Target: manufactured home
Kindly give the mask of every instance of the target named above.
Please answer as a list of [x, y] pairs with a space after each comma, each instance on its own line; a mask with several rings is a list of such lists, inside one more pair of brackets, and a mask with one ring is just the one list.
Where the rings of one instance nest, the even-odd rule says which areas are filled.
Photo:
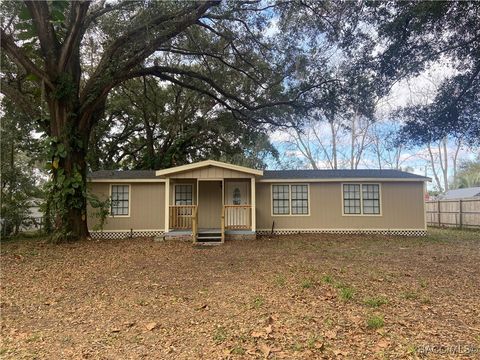
[[89, 190], [101, 199], [110, 199], [111, 210], [102, 230], [95, 230], [98, 220], [89, 207], [89, 226], [93, 238], [105, 237], [110, 238], [148, 236], [169, 238], [190, 239], [195, 242], [222, 242], [229, 239], [253, 239], [257, 234], [328, 233], [375, 233], [419, 236], [426, 234], [426, 227], [424, 201], [425, 183], [429, 178], [397, 170], [373, 170], [369, 169], [347, 170], [260, 170], [209, 160], [200, 162], [156, 171], [139, 170], [129, 171], [96, 171], [89, 175]]

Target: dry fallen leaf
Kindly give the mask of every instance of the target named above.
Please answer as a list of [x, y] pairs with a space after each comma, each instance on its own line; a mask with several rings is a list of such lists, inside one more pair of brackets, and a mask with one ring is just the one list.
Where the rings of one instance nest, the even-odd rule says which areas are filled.
[[251, 334], [251, 336], [255, 338], [259, 338], [263, 336], [263, 333], [257, 331], [253, 331]]
[[152, 322], [147, 324], [146, 323], [145, 328], [149, 331], [150, 331], [154, 330], [157, 326], [158, 324], [156, 322]]
[[267, 335], [272, 333], [273, 329], [272, 330], [272, 325], [270, 325], [266, 327], [265, 330], [265, 331]]
[[348, 354], [348, 352], [343, 350], [338, 349], [334, 349], [333, 352], [336, 356], [340, 356], [339, 355], [343, 356], [347, 356]]
[[268, 358], [269, 354], [270, 356], [271, 348], [266, 344], [263, 343], [259, 345], [259, 348], [264, 355], [265, 358]]
[[381, 340], [377, 343], [377, 347], [381, 348], [384, 349], [382, 348], [387, 348], [389, 346], [389, 342], [387, 340], [383, 339]]
[[330, 330], [325, 332], [325, 337], [329, 338], [330, 339], [335, 339], [337, 337], [337, 333], [335, 331], [331, 330]]

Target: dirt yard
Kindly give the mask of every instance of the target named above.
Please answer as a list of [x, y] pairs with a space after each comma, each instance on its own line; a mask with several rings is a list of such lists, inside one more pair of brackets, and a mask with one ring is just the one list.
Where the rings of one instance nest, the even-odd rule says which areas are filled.
[[264, 237], [254, 241], [230, 241], [221, 246], [197, 247], [181, 242], [155, 242], [149, 239], [96, 241], [55, 245], [36, 239], [15, 240], [3, 243], [1, 251], [1, 331], [0, 357], [7, 359], [80, 359], [129, 359], [312, 358], [329, 359], [480, 358], [480, 233], [449, 230], [432, 230], [427, 238], [336, 235], [303, 235]]

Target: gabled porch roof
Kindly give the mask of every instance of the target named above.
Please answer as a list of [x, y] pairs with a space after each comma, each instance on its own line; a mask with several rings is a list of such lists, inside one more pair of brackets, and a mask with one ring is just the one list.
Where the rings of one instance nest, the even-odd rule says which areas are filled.
[[174, 174], [187, 171], [191, 171], [197, 169], [211, 166], [241, 172], [247, 174], [258, 176], [262, 176], [264, 171], [231, 164], [213, 160], [207, 160], [199, 162], [166, 169], [158, 170], [156, 172], [156, 176], [161, 177], [167, 177]]

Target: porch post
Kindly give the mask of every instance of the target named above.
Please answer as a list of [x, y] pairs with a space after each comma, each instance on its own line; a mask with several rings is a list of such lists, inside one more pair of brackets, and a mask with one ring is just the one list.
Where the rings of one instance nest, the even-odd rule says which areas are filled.
[[169, 230], [169, 207], [170, 203], [169, 199], [170, 193], [170, 180], [167, 176], [165, 183], [165, 232], [168, 232]]
[[252, 177], [251, 180], [251, 229], [254, 233], [256, 230], [256, 210], [255, 212], [256, 206], [256, 194], [255, 181], [255, 177]]

